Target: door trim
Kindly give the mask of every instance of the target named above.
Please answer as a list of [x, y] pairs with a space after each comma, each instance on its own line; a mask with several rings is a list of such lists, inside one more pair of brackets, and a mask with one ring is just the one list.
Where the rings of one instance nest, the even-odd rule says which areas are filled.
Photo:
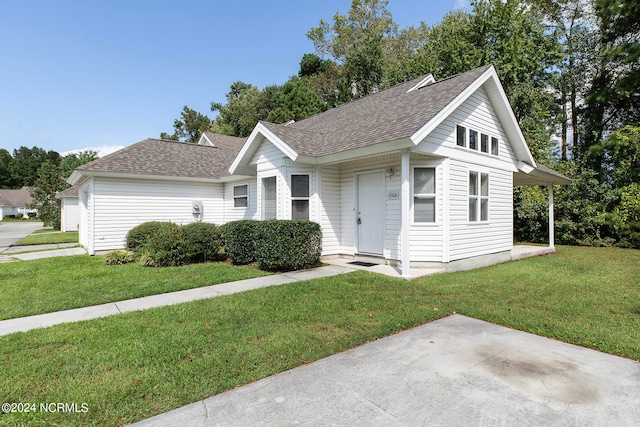
[[[374, 169], [368, 170], [359, 171], [354, 174], [355, 182], [355, 201], [354, 206], [355, 206], [353, 219], [355, 228], [355, 244], [356, 254], [370, 255], [383, 257], [384, 255], [386, 243], [386, 212], [385, 189], [385, 178], [384, 169]], [[357, 224], [359, 208], [359, 177], [362, 175], [367, 175], [370, 174], [379, 174], [381, 187], [380, 195], [383, 208], [382, 213], [382, 236], [381, 245], [378, 252], [365, 252], [360, 250], [360, 228]]]

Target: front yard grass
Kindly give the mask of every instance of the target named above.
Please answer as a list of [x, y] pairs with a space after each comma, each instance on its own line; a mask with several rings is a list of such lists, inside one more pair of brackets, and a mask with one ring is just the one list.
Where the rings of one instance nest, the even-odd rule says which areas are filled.
[[68, 243], [79, 243], [79, 232], [75, 232], [45, 231], [39, 230], [17, 242], [14, 246], [21, 246], [45, 244]]
[[196, 264], [179, 267], [157, 268], [144, 267], [137, 263], [109, 266], [103, 264], [103, 257], [97, 256], [81, 255], [2, 264], [0, 271], [0, 320], [46, 313], [169, 292], [228, 282], [262, 276], [268, 274], [255, 268], [236, 266], [225, 263], [214, 263]]
[[0, 414], [0, 425], [120, 425], [139, 420], [388, 335], [450, 314], [454, 312], [634, 359], [640, 361], [640, 251], [605, 248], [560, 247], [555, 255], [533, 258], [472, 271], [440, 275], [408, 282], [361, 271], [329, 278], [287, 284], [221, 297], [0, 337], [0, 359], [3, 369], [0, 378], [0, 400], [7, 402], [68, 402], [87, 403], [88, 413], [62, 413]]

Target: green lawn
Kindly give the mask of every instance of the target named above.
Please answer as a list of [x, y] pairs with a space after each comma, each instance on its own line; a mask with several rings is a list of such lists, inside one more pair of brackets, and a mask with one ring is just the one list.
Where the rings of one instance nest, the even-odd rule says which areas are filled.
[[235, 266], [225, 263], [195, 264], [181, 267], [159, 268], [148, 268], [135, 263], [123, 265], [108, 266], [103, 264], [103, 257], [84, 255], [1, 264], [0, 273], [0, 320], [58, 311], [157, 294], [252, 278], [268, 274], [255, 268]]
[[44, 244], [67, 243], [78, 243], [79, 239], [78, 232], [64, 232], [47, 230], [49, 231], [39, 230], [24, 238], [15, 244], [15, 246]]
[[528, 259], [477, 270], [436, 276], [408, 282], [361, 271], [345, 275], [272, 287], [221, 297], [0, 337], [0, 358], [2, 365], [0, 392], [5, 402], [68, 402], [87, 403], [89, 412], [76, 414], [0, 414], [0, 424], [59, 425], [121, 425], [151, 416], [264, 377], [455, 312], [565, 341], [640, 360], [640, 251], [605, 248], [560, 247], [556, 255]]

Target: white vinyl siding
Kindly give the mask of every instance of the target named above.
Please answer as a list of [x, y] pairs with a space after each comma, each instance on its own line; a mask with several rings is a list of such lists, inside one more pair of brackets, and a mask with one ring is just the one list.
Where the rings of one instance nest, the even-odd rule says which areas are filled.
[[[384, 257], [391, 260], [400, 260], [401, 198], [401, 174], [400, 153], [386, 155], [344, 163], [339, 166], [340, 174], [340, 204], [333, 209], [340, 210], [342, 228], [338, 236], [340, 243], [339, 253], [346, 254], [354, 254], [357, 248], [356, 233], [356, 175], [363, 172], [374, 171], [384, 171], [384, 198], [381, 202], [381, 208], [385, 209], [384, 234]], [[435, 213], [436, 223], [414, 224], [410, 226], [410, 255], [411, 261], [435, 262], [442, 262], [442, 249], [443, 229], [442, 225], [443, 211], [443, 169], [441, 165], [441, 160], [429, 160], [420, 155], [412, 155], [410, 161], [412, 167], [435, 167], [436, 191]], [[322, 181], [325, 186], [325, 179], [323, 175]]]
[[335, 166], [324, 166], [318, 168], [317, 177], [318, 185], [319, 221], [322, 231], [322, 237], [323, 255], [333, 255], [342, 253], [339, 236], [342, 235], [341, 193], [340, 174], [339, 168]]
[[220, 224], [224, 221], [223, 208], [223, 184], [166, 181], [105, 178], [94, 177], [93, 200], [89, 203], [93, 214], [93, 228], [91, 236], [93, 240], [93, 251], [101, 251], [124, 248], [126, 234], [131, 228], [148, 221], [169, 221], [179, 224], [186, 224], [195, 221], [192, 211], [192, 201], [201, 201], [203, 206], [202, 221]]
[[[449, 116], [445, 119], [422, 141], [416, 146], [416, 151], [426, 153], [432, 153], [453, 159], [516, 171], [516, 164], [515, 155], [507, 140], [498, 118], [483, 88], [473, 94]], [[478, 134], [477, 148], [473, 150], [469, 149], [469, 130], [475, 130]], [[482, 133], [489, 137], [489, 153], [482, 153]], [[464, 147], [458, 145], [459, 133], [463, 135]]]
[[[512, 172], [508, 171], [471, 168], [463, 162], [451, 160], [449, 189], [450, 195], [449, 205], [450, 209], [449, 224], [449, 252], [451, 261], [476, 256], [506, 251], [512, 249], [513, 236], [512, 213], [513, 209], [512, 194]], [[469, 222], [469, 205], [470, 201], [469, 186], [469, 177], [471, 171], [477, 171], [479, 178], [483, 173], [488, 175], [488, 221]], [[477, 192], [482, 193], [479, 187]]]
[[[257, 219], [257, 210], [258, 206], [257, 199], [256, 180], [238, 182], [225, 184], [224, 191], [224, 214], [223, 223], [244, 219]], [[246, 185], [248, 190], [247, 199], [247, 207], [235, 207], [235, 200], [234, 193], [236, 187]]]
[[78, 231], [78, 225], [80, 221], [80, 214], [79, 201], [78, 197], [65, 197], [61, 199], [61, 231], [65, 232], [74, 231]]

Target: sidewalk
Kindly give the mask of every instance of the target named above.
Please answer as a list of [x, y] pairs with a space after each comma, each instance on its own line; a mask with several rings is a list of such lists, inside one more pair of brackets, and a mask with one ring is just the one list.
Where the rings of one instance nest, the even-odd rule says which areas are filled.
[[332, 276], [352, 272], [353, 269], [337, 266], [327, 266], [308, 270], [289, 272], [281, 274], [225, 283], [209, 286], [150, 296], [87, 307], [0, 321], [0, 336], [18, 332], [24, 332], [34, 329], [52, 326], [59, 324], [94, 319], [134, 311], [227, 295], [260, 288], [284, 284], [298, 281]]
[[58, 244], [46, 244], [22, 246], [12, 246], [5, 250], [0, 257], [0, 262], [9, 262], [17, 260], [27, 261], [31, 260], [49, 258], [63, 256], [81, 255], [87, 253], [85, 249], [81, 247], [78, 247], [78, 243], [60, 243]]

